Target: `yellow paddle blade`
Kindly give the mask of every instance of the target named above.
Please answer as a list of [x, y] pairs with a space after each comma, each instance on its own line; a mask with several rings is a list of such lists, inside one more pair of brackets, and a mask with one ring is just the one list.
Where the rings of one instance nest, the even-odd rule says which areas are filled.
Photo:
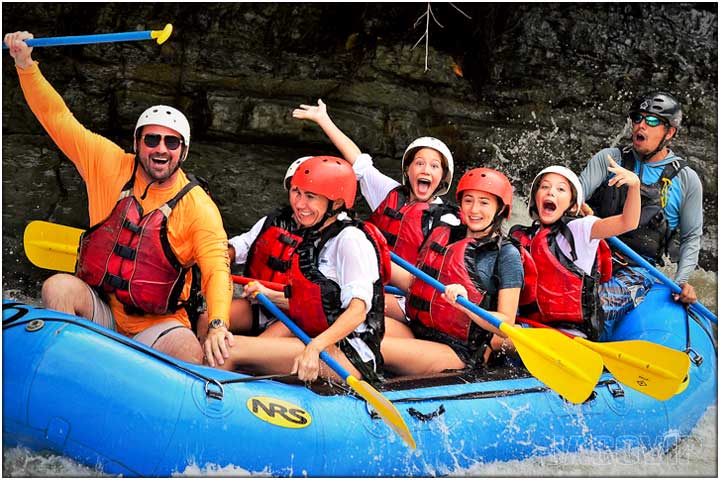
[[627, 386], [659, 400], [665, 400], [675, 395], [688, 375], [690, 364], [689, 356], [683, 352], [650, 342], [642, 340], [635, 340], [612, 342], [593, 342], [575, 336], [575, 340], [601, 355], [606, 367], [617, 379], [621, 383]]
[[384, 396], [368, 383], [351, 375], [346, 378], [347, 383], [364, 399], [373, 406], [382, 419], [413, 449], [417, 447], [414, 439], [407, 426], [396, 407]]
[[46, 269], [67, 272], [74, 272], [80, 237], [83, 232], [82, 229], [75, 228], [43, 221], [32, 221], [26, 227], [24, 234], [24, 248], [27, 258], [36, 266]]
[[526, 367], [532, 375], [572, 403], [581, 403], [588, 399], [593, 391], [602, 372], [603, 364], [601, 357], [594, 352], [554, 330], [537, 328], [537, 329], [514, 328], [506, 324], [501, 324], [500, 329], [510, 337]]
[[681, 393], [686, 389], [689, 384], [690, 379], [689, 374], [689, 372], [687, 376], [683, 381], [683, 382], [679, 385], [677, 390], [675, 393], [676, 395]]

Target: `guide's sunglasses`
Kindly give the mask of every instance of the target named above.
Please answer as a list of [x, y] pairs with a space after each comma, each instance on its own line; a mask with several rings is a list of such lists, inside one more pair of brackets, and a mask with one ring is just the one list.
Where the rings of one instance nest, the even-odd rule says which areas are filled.
[[635, 124], [640, 124], [644, 119], [646, 124], [650, 127], [655, 127], [661, 124], [666, 123], [662, 119], [656, 116], [652, 115], [642, 115], [641, 113], [635, 112], [630, 115], [631, 121]]
[[144, 144], [149, 148], [156, 148], [164, 138], [165, 147], [166, 146], [168, 150], [175, 150], [180, 147], [183, 141], [180, 137], [172, 135], [163, 136], [159, 134], [144, 134], [143, 137]]

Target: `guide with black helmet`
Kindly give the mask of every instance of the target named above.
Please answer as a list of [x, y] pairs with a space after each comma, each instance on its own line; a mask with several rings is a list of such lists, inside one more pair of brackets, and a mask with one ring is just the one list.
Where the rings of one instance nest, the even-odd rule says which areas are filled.
[[[600, 218], [615, 215], [621, 211], [628, 189], [608, 187], [608, 182], [614, 175], [608, 172], [608, 155], [625, 168], [635, 172], [641, 180], [641, 216], [638, 228], [619, 237], [634, 250], [654, 264], [662, 265], [665, 254], [678, 264], [675, 280], [683, 290], [675, 298], [684, 303], [693, 303], [698, 300], [694, 288], [687, 281], [697, 265], [700, 248], [703, 223], [702, 196], [702, 185], [696, 172], [669, 148], [670, 142], [676, 137], [681, 126], [683, 114], [681, 104], [674, 96], [666, 92], [658, 91], [641, 95], [632, 103], [628, 111], [628, 119], [632, 128], [632, 144], [622, 148], [606, 148], [594, 155], [580, 175], [580, 179], [587, 203]], [[615, 252], [615, 268], [611, 281], [602, 285], [603, 308], [611, 318], [617, 318], [639, 304], [653, 283], [651, 273]], [[610, 326], [606, 322], [606, 333]]]

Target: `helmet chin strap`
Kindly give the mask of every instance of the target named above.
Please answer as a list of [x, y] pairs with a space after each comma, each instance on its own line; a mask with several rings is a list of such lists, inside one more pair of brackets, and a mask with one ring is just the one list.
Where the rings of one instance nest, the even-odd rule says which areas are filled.
[[446, 186], [446, 183], [444, 179], [443, 180], [442, 179], [433, 193], [432, 192], [431, 199], [436, 197], [438, 196], [438, 192]]
[[325, 213], [321, 219], [317, 224], [317, 228], [314, 230], [319, 230], [323, 228], [328, 219], [329, 219], [340, 213], [346, 210], [344, 205], [334, 210], [332, 208], [333, 201], [328, 198], [328, 203], [327, 208]]

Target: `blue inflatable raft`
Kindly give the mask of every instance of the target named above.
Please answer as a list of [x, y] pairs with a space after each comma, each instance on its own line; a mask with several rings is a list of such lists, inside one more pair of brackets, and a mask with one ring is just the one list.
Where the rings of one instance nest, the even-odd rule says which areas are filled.
[[690, 433], [707, 408], [717, 404], [717, 352], [712, 325], [705, 319], [688, 316], [683, 307], [671, 301], [668, 288], [657, 284], [642, 305], [626, 317], [617, 328], [613, 340], [642, 339], [686, 351], [692, 359], [687, 389], [663, 402], [621, 385], [606, 371], [586, 403], [572, 405], [524, 371], [505, 369], [478, 374], [455, 372], [424, 378], [394, 378], [379, 389], [397, 406], [417, 442], [417, 450], [410, 450], [364, 402], [343, 386], [318, 382], [308, 387], [294, 379], [264, 379], [180, 362], [80, 318], [5, 300], [3, 304], [3, 444], [55, 452], [109, 473], [130, 476], [168, 476], [184, 472], [188, 466], [238, 466], [249, 472], [275, 476], [434, 476], [448, 474], [481, 462], [503, 461], [589, 449], [623, 449], [632, 447], [670, 449]]

